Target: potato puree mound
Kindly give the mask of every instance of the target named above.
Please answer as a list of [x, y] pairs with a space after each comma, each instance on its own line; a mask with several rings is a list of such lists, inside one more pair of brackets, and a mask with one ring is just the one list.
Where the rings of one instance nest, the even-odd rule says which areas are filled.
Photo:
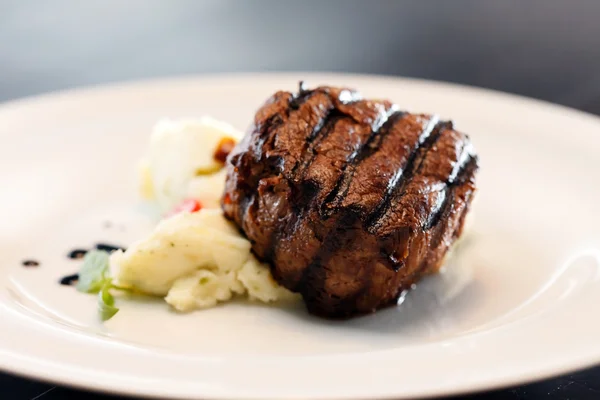
[[167, 212], [186, 198], [199, 199], [205, 208], [219, 208], [219, 201], [224, 189], [225, 171], [222, 164], [213, 157], [219, 142], [223, 139], [239, 140], [243, 134], [227, 123], [207, 116], [196, 119], [171, 120], [165, 119], [158, 122], [152, 132], [147, 153], [139, 163], [140, 191], [144, 198], [155, 201], [163, 212]]
[[178, 214], [159, 223], [153, 232], [147, 237], [131, 245], [125, 252], [121, 251], [114, 252], [110, 258], [111, 274], [118, 285], [150, 294], [164, 297], [166, 302], [176, 309], [182, 311], [211, 307], [220, 302], [229, 300], [235, 295], [246, 295], [251, 299], [268, 302], [291, 299], [297, 296], [275, 283], [267, 265], [259, 262], [250, 252], [250, 243], [242, 237], [234, 226], [223, 217], [221, 210], [215, 209], [204, 209], [199, 212]]

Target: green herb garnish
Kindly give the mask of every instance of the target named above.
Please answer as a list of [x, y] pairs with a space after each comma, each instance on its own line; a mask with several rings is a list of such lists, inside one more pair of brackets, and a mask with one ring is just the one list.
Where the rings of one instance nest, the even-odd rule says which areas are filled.
[[118, 308], [114, 306], [115, 301], [113, 295], [109, 292], [113, 287], [111, 280], [107, 280], [98, 294], [98, 311], [100, 316], [103, 321], [105, 321], [113, 317], [119, 310]]
[[106, 280], [110, 280], [109, 273], [109, 253], [105, 251], [95, 250], [90, 250], [85, 256], [83, 260], [83, 264], [79, 273], [79, 279], [76, 286], [77, 290], [87, 293], [97, 293], [102, 289], [105, 284]]
[[109, 269], [109, 252], [98, 250], [91, 250], [85, 255], [79, 275], [79, 280], [76, 287], [79, 291], [87, 293], [98, 293], [98, 310], [101, 318], [104, 322], [114, 316], [120, 310], [114, 306], [115, 301], [110, 289], [122, 289], [113, 285]]

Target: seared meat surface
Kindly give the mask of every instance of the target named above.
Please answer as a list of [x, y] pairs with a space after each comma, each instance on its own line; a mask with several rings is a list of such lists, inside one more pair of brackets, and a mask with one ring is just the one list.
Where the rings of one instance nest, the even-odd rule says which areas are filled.
[[307, 90], [301, 85], [298, 93], [276, 92], [258, 111], [244, 139], [229, 157], [226, 188], [222, 203], [226, 217], [235, 222], [251, 242], [256, 255], [270, 264], [276, 280], [290, 290], [301, 293], [310, 312], [325, 317], [347, 317], [367, 313], [395, 303], [402, 292], [425, 275], [439, 270], [449, 248], [460, 235], [474, 192], [478, 160], [468, 137], [454, 130], [451, 122], [441, 121], [436, 116], [406, 113], [386, 100], [365, 100], [354, 90], [330, 87]]

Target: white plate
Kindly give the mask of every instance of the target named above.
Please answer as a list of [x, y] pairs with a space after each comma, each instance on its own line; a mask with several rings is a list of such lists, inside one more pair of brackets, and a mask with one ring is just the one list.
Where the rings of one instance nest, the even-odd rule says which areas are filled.
[[[510, 385], [558, 374], [600, 362], [600, 212], [600, 168], [596, 159], [600, 148], [600, 119], [561, 107], [499, 93], [453, 85], [404, 79], [298, 73], [230, 76], [167, 80], [72, 91], [10, 103], [0, 107], [0, 241], [2, 257], [0, 271], [0, 369], [14, 373], [89, 389], [166, 398], [332, 399], [402, 398], [451, 394]], [[151, 225], [137, 207], [134, 165], [144, 149], [153, 123], [161, 117], [213, 115], [244, 129], [261, 103], [276, 89], [295, 89], [298, 79], [357, 87], [367, 96], [391, 99], [410, 111], [434, 112], [455, 120], [458, 128], [470, 134], [481, 156], [480, 189], [471, 236], [446, 273], [429, 279], [408, 296], [403, 305], [348, 322], [329, 322], [308, 316], [301, 307], [286, 309], [239, 303], [179, 316], [160, 301], [120, 301], [121, 312], [104, 326], [96, 320], [95, 298], [56, 283], [60, 276], [77, 271], [78, 262], [66, 259], [67, 251], [102, 241], [126, 245]], [[21, 262], [29, 257], [41, 261], [39, 268], [23, 268]]]

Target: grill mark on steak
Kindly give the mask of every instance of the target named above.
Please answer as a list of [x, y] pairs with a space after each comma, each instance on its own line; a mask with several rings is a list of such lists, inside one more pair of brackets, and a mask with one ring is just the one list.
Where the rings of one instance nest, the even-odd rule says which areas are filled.
[[390, 108], [391, 114], [382, 126], [379, 132], [374, 132], [365, 146], [365, 151], [357, 159], [356, 165], [373, 154], [378, 151], [381, 145], [394, 126], [400, 119], [406, 115], [406, 112], [398, 110], [397, 107]]
[[[290, 215], [285, 224], [276, 234], [271, 240], [270, 247], [271, 254], [275, 259], [279, 259], [282, 253], [295, 246], [290, 246], [289, 242], [296, 235], [299, 230], [307, 235], [304, 239], [304, 245], [309, 247], [305, 251], [311, 258], [310, 245], [317, 241], [322, 243], [324, 238], [319, 237], [319, 233], [318, 224], [313, 223], [314, 216], [313, 215], [312, 207], [321, 188], [313, 182], [304, 180], [305, 173], [314, 160], [317, 154], [316, 149], [322, 141], [326, 139], [336, 128], [336, 124], [347, 117], [336, 109], [332, 113], [322, 129], [317, 139], [312, 141], [305, 154], [305, 158], [295, 172], [294, 179], [289, 181], [292, 191], [292, 206]], [[294, 284], [288, 281], [287, 287], [295, 291], [298, 284]], [[287, 275], [291, 275], [290, 271]]]
[[469, 164], [473, 162], [473, 149], [471, 143], [467, 141], [462, 141], [462, 146], [460, 156], [446, 182], [446, 187], [444, 191], [444, 197], [441, 204], [439, 204], [431, 213], [425, 225], [425, 229], [429, 229], [433, 226], [437, 224], [450, 197], [450, 193], [454, 186], [460, 174], [466, 169]]
[[368, 217], [366, 221], [366, 227], [372, 234], [376, 229], [379, 221], [389, 207], [394, 197], [401, 197], [406, 186], [420, 169], [428, 151], [432, 148], [440, 136], [441, 131], [452, 124], [449, 122], [438, 121], [438, 117], [434, 116], [425, 128], [420, 138], [419, 144], [412, 152], [404, 169], [399, 169], [395, 175], [390, 181], [385, 194], [382, 200]]
[[461, 156], [458, 162], [458, 168], [454, 168], [453, 172], [449, 177], [448, 184], [453, 184], [456, 182], [461, 182], [461, 173], [473, 162], [473, 158], [477, 158], [474, 152], [473, 146], [469, 140], [468, 142], [468, 137], [465, 137], [461, 154]]
[[[383, 216], [375, 234], [382, 237], [392, 235], [382, 248], [382, 255], [387, 258], [387, 263], [390, 268], [397, 270], [405, 265], [413, 266], [411, 273], [418, 268], [420, 255], [412, 253], [419, 251], [408, 242], [408, 246], [403, 245], [404, 240], [395, 240], [395, 234], [403, 230], [407, 230], [407, 237], [425, 236], [426, 242], [425, 246], [431, 248], [430, 238], [433, 234], [429, 228], [437, 224], [446, 205], [453, 200], [454, 193], [449, 182], [454, 181], [469, 159], [470, 147], [464, 143], [469, 140], [463, 135], [453, 130], [443, 130], [435, 145], [421, 162], [421, 167], [404, 189], [402, 195], [395, 198], [393, 203]], [[450, 218], [446, 217], [442, 219], [448, 224]]]
[[[467, 184], [474, 175], [477, 169], [478, 159], [476, 155], [469, 151], [466, 159], [467, 161], [462, 164], [457, 173], [454, 180], [449, 185], [447, 190], [450, 192], [448, 197], [450, 200], [444, 204], [444, 208], [441, 213], [442, 214], [447, 213], [456, 201], [455, 192], [461, 187]], [[432, 244], [435, 246], [439, 245], [441, 241], [441, 236], [432, 238]], [[439, 218], [433, 222], [432, 226], [437, 226], [440, 222], [441, 218]]]
[[283, 239], [287, 238], [295, 232], [295, 227], [300, 219], [304, 217], [307, 209], [317, 192], [317, 188], [302, 182], [298, 182], [297, 177], [302, 175], [303, 172], [315, 156], [314, 147], [330, 133], [334, 129], [336, 122], [343, 117], [334, 111], [333, 115], [331, 114], [325, 123], [321, 124], [321, 128], [312, 135], [312, 139], [309, 138], [306, 143], [308, 144], [303, 156], [304, 160], [299, 161], [292, 172], [293, 180], [289, 180], [288, 183], [292, 192], [292, 204], [303, 204], [303, 207], [293, 207], [293, 211], [288, 217], [285, 223], [285, 228], [274, 230], [269, 241], [267, 253], [267, 257], [271, 258], [274, 256], [278, 243]]
[[[264, 106], [265, 112], [258, 111], [255, 121], [255, 126], [262, 128], [257, 132], [258, 138], [252, 146], [255, 159], [254, 165], [262, 167], [248, 174], [249, 180], [244, 197], [240, 203], [239, 212], [239, 219], [242, 224], [245, 219], [248, 209], [253, 203], [260, 180], [266, 177], [279, 174], [280, 170], [285, 168], [285, 154], [279, 154], [275, 149], [279, 146], [277, 142], [282, 133], [281, 129], [285, 128], [292, 129], [296, 126], [289, 127], [290, 120], [299, 124], [303, 122], [308, 126], [312, 120], [313, 103], [316, 103], [321, 111], [322, 98], [323, 90], [314, 90], [293, 96], [288, 93], [284, 95], [278, 94]], [[266, 112], [271, 110], [271, 108], [275, 108], [276, 113], [266, 118]], [[278, 102], [283, 97], [286, 100], [281, 111]], [[316, 125], [320, 125], [321, 117], [317, 115]], [[291, 102], [295, 102], [292, 108]]]
[[[474, 177], [478, 167], [477, 157], [472, 150], [471, 145], [467, 144], [463, 153], [470, 155], [460, 158], [468, 160], [455, 169], [455, 174], [451, 175], [452, 181], [448, 188], [447, 202], [443, 206], [440, 217], [432, 228], [423, 233], [423, 237], [428, 238], [427, 243], [428, 252], [421, 256], [418, 266], [400, 279], [402, 283], [397, 289], [396, 293], [388, 304], [395, 304], [402, 291], [410, 288], [412, 283], [416, 282], [424, 275], [436, 272], [442, 265], [450, 244], [460, 236], [466, 214], [467, 214], [474, 190]], [[375, 279], [368, 279], [362, 283], [362, 288], [346, 300], [348, 304], [364, 304], [365, 301], [373, 307], [378, 308], [386, 304], [380, 302], [377, 306], [370, 302], [374, 295], [370, 290], [381, 290], [381, 282], [377, 283]], [[398, 270], [397, 274], [402, 273]]]
[[[357, 232], [351, 228], [357, 219], [355, 215], [346, 215], [337, 220], [322, 241], [322, 245], [313, 258], [303, 271], [300, 281], [297, 286], [297, 290], [302, 293], [309, 308], [311, 307], [311, 302], [318, 301], [318, 297], [325, 293], [325, 278], [327, 273], [324, 269], [330, 259], [337, 253], [340, 248], [343, 248], [345, 243], [349, 243], [355, 240]], [[315, 308], [312, 312], [318, 312]], [[333, 301], [338, 301], [341, 299], [336, 299]]]
[[427, 115], [407, 114], [390, 127], [390, 131], [377, 150], [363, 159], [356, 167], [344, 197], [339, 205], [343, 210], [360, 214], [364, 221], [381, 201], [388, 189], [391, 180], [404, 171], [411, 155], [414, 151], [430, 132], [427, 127], [431, 121], [431, 117]]
[[416, 163], [418, 167], [410, 180], [405, 183], [401, 190], [397, 192], [380, 218], [375, 228], [375, 234], [385, 236], [399, 229], [407, 229], [411, 232], [422, 231], [429, 225], [428, 220], [432, 218], [435, 220], [439, 211], [447, 199], [447, 188], [449, 180], [453, 180], [465, 159], [464, 152], [469, 150], [465, 147], [465, 141], [469, 141], [465, 135], [451, 129], [442, 129], [435, 143]]
[[[293, 277], [286, 281], [288, 287], [295, 288], [306, 272], [306, 268], [321, 249], [328, 232], [335, 227], [335, 221], [323, 221], [318, 211], [321, 203], [335, 186], [351, 154], [366, 143], [374, 130], [385, 121], [392, 112], [389, 103], [381, 102], [372, 102], [362, 100], [353, 104], [348, 103], [340, 107], [355, 107], [340, 113], [339, 118], [328, 124], [326, 135], [321, 134], [318, 143], [314, 142], [306, 162], [297, 172], [295, 182], [293, 182], [294, 192], [302, 194], [298, 196], [299, 207], [292, 208], [293, 213], [283, 230], [285, 234], [279, 238], [275, 252], [275, 258], [281, 267], [288, 270], [288, 277]], [[295, 262], [289, 262], [291, 252], [297, 252], [292, 256]], [[298, 255], [298, 247], [302, 247], [303, 251]], [[297, 274], [290, 272], [298, 270]]]
[[[439, 256], [439, 252], [445, 255], [447, 248], [447, 244], [443, 250], [440, 247], [444, 241], [444, 236], [455, 238], [458, 236], [458, 230], [462, 228], [465, 216], [468, 211], [470, 201], [473, 191], [467, 190], [468, 199], [463, 199], [457, 195], [457, 191], [461, 190], [473, 177], [477, 169], [477, 157], [469, 150], [465, 151], [467, 161], [462, 163], [460, 167], [454, 175], [452, 181], [448, 186], [446, 200], [438, 216], [427, 229], [431, 232], [430, 247], [430, 254], [424, 258], [420, 266], [410, 277], [410, 281], [414, 281], [418, 277], [427, 271], [432, 272], [441, 266], [443, 259]], [[459, 215], [453, 215], [451, 214], [460, 211]], [[471, 147], [470, 142], [467, 147]], [[462, 209], [456, 210], [457, 207]]]
[[335, 112], [336, 100], [325, 90], [321, 89], [312, 91], [306, 96], [307, 100], [290, 116], [288, 123], [275, 133], [272, 146], [269, 155], [281, 157], [283, 160], [281, 171], [287, 179], [291, 179], [298, 163], [302, 160], [306, 151], [308, 144], [320, 136], [324, 126], [334, 110]]
[[367, 142], [352, 153], [346, 163], [341, 176], [338, 179], [334, 188], [327, 196], [321, 208], [322, 214], [329, 217], [345, 198], [357, 167], [362, 161], [377, 151], [388, 134], [396, 123], [402, 118], [405, 113], [392, 106], [388, 111], [385, 119], [372, 126], [372, 130]]
[[299, 181], [317, 186], [317, 195], [315, 199], [319, 203], [314, 206], [320, 209], [320, 205], [335, 187], [338, 180], [342, 175], [353, 153], [357, 152], [368, 140], [371, 135], [372, 130], [386, 120], [389, 113], [389, 106], [382, 102], [373, 102], [362, 100], [353, 104], [350, 115], [341, 117], [332, 128], [327, 137], [319, 141], [314, 147], [314, 155], [299, 177]]
[[315, 149], [323, 139], [324, 140], [334, 127], [336, 122], [343, 117], [349, 115], [340, 110], [340, 105], [349, 105], [362, 99], [361, 95], [354, 91], [346, 90], [333, 90], [333, 94], [329, 88], [322, 92], [328, 95], [332, 103], [332, 108], [328, 112], [318, 127], [316, 127], [306, 139], [303, 145], [302, 153], [299, 159], [293, 167], [289, 178], [297, 182], [300, 180], [304, 172], [313, 160], [315, 156]]
[[345, 116], [336, 109], [329, 114], [327, 118], [317, 131], [309, 137], [306, 140], [302, 156], [301, 157], [292, 170], [291, 179], [296, 182], [299, 182], [302, 178], [307, 168], [312, 162], [316, 156], [315, 149], [331, 132], [335, 128], [335, 124]]
[[[309, 134], [303, 136], [303, 143], [301, 152], [291, 170], [285, 168], [282, 172], [286, 178], [291, 191], [292, 203], [291, 212], [282, 223], [285, 228], [274, 229], [268, 242], [267, 257], [272, 259], [276, 254], [278, 243], [286, 239], [295, 232], [299, 220], [305, 218], [305, 212], [308, 206], [313, 201], [313, 197], [317, 194], [318, 188], [308, 182], [302, 182], [302, 178], [306, 169], [312, 162], [316, 154], [315, 149], [321, 142], [327, 138], [331, 131], [335, 129], [336, 123], [346, 115], [339, 110], [340, 103], [351, 104], [362, 97], [355, 92], [348, 90], [334, 90], [333, 94], [327, 89], [316, 89], [313, 93], [317, 92], [323, 98], [327, 98], [327, 107], [318, 109], [320, 118], [313, 126]], [[303, 207], [296, 207], [299, 203]]]
[[431, 121], [431, 117], [427, 115], [404, 114], [406, 115], [391, 127], [389, 133], [377, 151], [365, 158], [356, 168], [346, 196], [341, 203], [340, 207], [349, 211], [359, 213], [364, 218], [369, 215], [382, 200], [389, 186], [390, 181], [402, 171], [404, 171], [410, 157], [413, 152], [430, 132], [425, 129]]
[[[254, 119], [254, 125], [234, 151], [229, 160], [230, 164], [236, 169], [243, 172], [236, 175], [244, 178], [236, 182], [239, 189], [236, 197], [229, 196], [227, 207], [233, 207], [236, 202], [235, 213], [230, 217], [236, 216], [238, 225], [241, 226], [248, 207], [255, 193], [264, 168], [261, 163], [263, 156], [263, 148], [271, 133], [276, 127], [284, 123], [289, 115], [289, 104], [293, 97], [289, 92], [277, 92], [267, 100], [257, 112]], [[260, 167], [261, 175], [255, 172], [256, 165]]]
[[[321, 266], [326, 265], [328, 260], [346, 243], [354, 242], [357, 231], [353, 227], [358, 221], [357, 216], [344, 213], [337, 213], [335, 221], [320, 221], [328, 227], [326, 236], [321, 240], [322, 245], [302, 273], [298, 287], [304, 294], [307, 282], [311, 282], [309, 289], [318, 297], [320, 290], [324, 290], [324, 279], [312, 279], [314, 273], [325, 274]], [[394, 115], [399, 113], [396, 107], [383, 104], [385, 109], [378, 112], [377, 118], [374, 118], [366, 137], [361, 144], [360, 133], [357, 138], [356, 147], [348, 153], [344, 147], [345, 157], [339, 174], [331, 191], [327, 193], [326, 181], [320, 181], [319, 190], [324, 192], [325, 204], [328, 199], [334, 199], [347, 171], [354, 163], [364, 158], [364, 153], [369, 151], [369, 147], [379, 134], [382, 127]], [[328, 219], [333, 213], [329, 215], [323, 213], [323, 207], [321, 207], [321, 219]], [[353, 124], [349, 124], [347, 129], [356, 129]], [[376, 152], [376, 147], [371, 149]], [[337, 158], [332, 156], [333, 161]], [[338, 157], [342, 155], [337, 153]]]
[[[278, 220], [279, 227], [274, 226], [262, 217], [259, 230], [252, 227], [257, 224], [250, 218], [250, 224], [244, 230], [251, 241], [256, 233], [260, 238], [260, 243], [253, 244], [253, 248], [264, 258], [271, 259], [279, 254], [279, 243], [285, 244], [286, 235], [290, 235], [296, 232], [295, 225], [298, 220], [305, 222], [305, 215], [303, 209], [313, 202], [312, 197], [319, 192], [316, 187], [309, 182], [299, 182], [300, 178], [295, 180], [290, 177], [294, 165], [298, 163], [300, 158], [306, 158], [305, 164], [311, 165], [314, 151], [336, 126], [336, 122], [344, 118], [346, 113], [341, 113], [340, 108], [348, 107], [352, 118], [362, 118], [367, 119], [377, 115], [378, 107], [372, 103], [366, 103], [354, 109], [353, 102], [360, 97], [355, 91], [344, 89], [319, 88], [312, 92], [311, 96], [296, 113], [297, 117], [290, 117], [286, 126], [280, 128], [282, 134], [274, 135], [273, 150], [266, 150], [267, 159], [279, 156], [283, 158], [285, 163], [280, 170], [280, 177], [286, 181], [290, 189], [288, 193], [294, 201], [290, 202], [288, 213], [284, 218]], [[260, 209], [266, 205], [251, 203], [253, 217], [267, 215]], [[299, 175], [302, 171], [302, 161], [294, 174]], [[289, 251], [290, 246], [284, 246], [285, 251]], [[310, 151], [304, 151], [302, 147], [308, 147]], [[269, 235], [269, 240], [264, 240], [265, 235]], [[299, 209], [296, 205], [304, 205]], [[311, 235], [308, 239], [315, 238]]]

